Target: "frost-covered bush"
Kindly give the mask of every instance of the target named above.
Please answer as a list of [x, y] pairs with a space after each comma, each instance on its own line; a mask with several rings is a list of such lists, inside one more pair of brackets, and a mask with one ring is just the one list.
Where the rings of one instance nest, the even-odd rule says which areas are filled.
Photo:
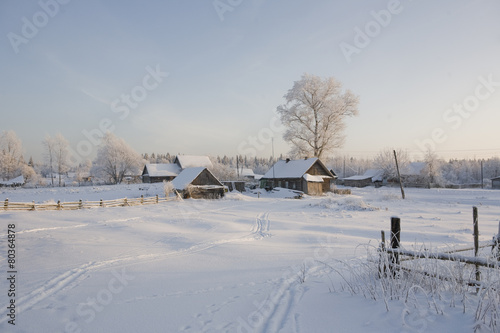
[[173, 193], [174, 189], [174, 187], [171, 181], [163, 181], [163, 185], [165, 196], [168, 198], [171, 193]]

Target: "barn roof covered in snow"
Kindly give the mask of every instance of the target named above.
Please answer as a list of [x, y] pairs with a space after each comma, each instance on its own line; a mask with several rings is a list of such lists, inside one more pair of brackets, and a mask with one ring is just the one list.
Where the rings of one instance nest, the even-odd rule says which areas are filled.
[[175, 159], [174, 163], [178, 164], [181, 169], [183, 169], [197, 167], [213, 168], [213, 165], [208, 156], [183, 155], [177, 155]]
[[183, 170], [172, 182], [173, 185], [175, 189], [182, 190], [186, 189], [194, 180], [197, 176], [198, 177], [205, 168], [203, 167], [196, 167], [192, 168], [188, 168]]
[[[222, 188], [223, 184], [206, 168], [202, 167], [196, 167], [194, 168], [188, 168], [183, 170], [172, 182], [174, 188], [181, 191], [187, 189], [189, 185], [193, 185], [197, 187], [204, 188]], [[196, 179], [203, 173], [204, 173], [203, 177]]]
[[380, 169], [369, 169], [362, 175], [357, 175], [345, 178], [343, 179], [348, 180], [361, 180], [372, 179], [372, 181], [382, 181], [383, 179], [384, 170]]
[[176, 164], [170, 163], [163, 163], [161, 164], [146, 164], [143, 173], [143, 175], [147, 174], [148, 176], [153, 177], [174, 177], [178, 175], [181, 171], [180, 167]]
[[0, 185], [7, 186], [12, 186], [23, 185], [25, 182], [23, 175], [21, 175], [17, 177], [6, 181], [0, 181]]
[[331, 177], [331, 175], [327, 168], [323, 165], [319, 159], [315, 157], [316, 158], [310, 158], [298, 160], [281, 160], [274, 164], [274, 166], [262, 177], [267, 179], [278, 178], [302, 178], [315, 163], [320, 163], [321, 167], [325, 170], [325, 174]]

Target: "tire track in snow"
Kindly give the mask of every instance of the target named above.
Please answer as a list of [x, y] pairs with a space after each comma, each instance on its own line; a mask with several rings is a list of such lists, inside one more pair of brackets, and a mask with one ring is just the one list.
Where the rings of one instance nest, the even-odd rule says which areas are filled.
[[[87, 263], [66, 271], [45, 282], [39, 287], [18, 299], [17, 303], [19, 313], [29, 310], [42, 301], [64, 289], [73, 288], [77, 286], [87, 273], [109, 267], [118, 267], [124, 265], [140, 264], [166, 258], [192, 254], [202, 252], [217, 246], [235, 242], [260, 240], [265, 237], [270, 237], [269, 231], [270, 227], [269, 212], [259, 214], [256, 220], [256, 224], [250, 234], [245, 236], [229, 239], [222, 239], [194, 245], [186, 249], [165, 253], [133, 255], [95, 262]], [[25, 232], [31, 232], [64, 228], [72, 228], [70, 227], [61, 227], [57, 228], [47, 228], [33, 229]], [[8, 320], [8, 316], [3, 316], [0, 320], [0, 324]], [[72, 226], [74, 227], [82, 227], [87, 225]]]
[[266, 312], [262, 324], [256, 328], [255, 332], [266, 333], [288, 332], [301, 333], [299, 322], [300, 314], [293, 311], [299, 303], [305, 292], [304, 281], [300, 281], [302, 277], [314, 275], [317, 271], [321, 271], [321, 266], [315, 266], [313, 267], [298, 271], [287, 277], [283, 277], [273, 293], [266, 302], [268, 308]]
[[[303, 289], [298, 281], [288, 281], [290, 279], [282, 281], [272, 298], [268, 301], [269, 305], [268, 315], [265, 317], [261, 327], [256, 330], [256, 332], [267, 333], [275, 333], [282, 331], [287, 323], [288, 320], [292, 314], [293, 309], [298, 303], [303, 294]], [[293, 325], [296, 327], [299, 325]]]
[[261, 239], [267, 237], [271, 237], [272, 235], [268, 232], [270, 231], [270, 227], [269, 212], [265, 212], [260, 214], [256, 217], [256, 222], [253, 228], [252, 227], [252, 231], [257, 239]]
[[[79, 228], [88, 226], [90, 224], [80, 224], [78, 225], [73, 226], [55, 227], [39, 228], [33, 229], [29, 229], [16, 232], [16, 234], [30, 233], [35, 232], [48, 231], [64, 229]], [[0, 237], [6, 236], [8, 234], [0, 234]]]

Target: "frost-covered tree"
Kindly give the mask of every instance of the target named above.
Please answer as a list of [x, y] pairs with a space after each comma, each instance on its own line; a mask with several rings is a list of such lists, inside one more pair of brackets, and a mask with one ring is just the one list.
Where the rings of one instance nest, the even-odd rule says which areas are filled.
[[424, 161], [426, 164], [424, 171], [425, 173], [426, 179], [430, 187], [432, 183], [440, 186], [444, 185], [444, 181], [442, 177], [442, 167], [444, 163], [438, 156], [435, 152], [429, 149], [425, 152]]
[[[386, 149], [382, 151], [375, 157], [374, 164], [376, 168], [384, 170], [384, 176], [390, 179], [393, 178], [397, 178], [397, 172], [394, 154], [394, 149]], [[396, 149], [396, 153], [398, 161], [398, 165], [400, 170], [404, 169], [410, 163], [410, 159], [407, 151], [400, 149]]]
[[63, 134], [57, 133], [54, 139], [55, 143], [55, 159], [58, 175], [59, 186], [61, 186], [61, 180], [62, 174], [66, 173], [69, 169], [69, 161], [68, 156], [69, 152], [68, 150], [69, 146], [69, 142], [61, 135]]
[[37, 184], [40, 180], [39, 176], [36, 172], [33, 167], [27, 164], [23, 164], [21, 168], [21, 172], [23, 176], [26, 183]]
[[283, 138], [292, 145], [292, 155], [299, 157], [314, 156], [319, 158], [335, 149], [343, 146], [344, 140], [345, 118], [358, 115], [358, 97], [348, 90], [343, 92], [341, 83], [332, 77], [323, 79], [314, 75], [304, 74], [300, 80], [295, 82], [293, 86], [284, 96], [286, 103], [277, 107], [277, 111], [280, 116], [281, 121], [287, 129]]
[[49, 135], [46, 135], [43, 141], [42, 142], [44, 149], [44, 157], [49, 173], [50, 173], [51, 183], [52, 187], [54, 184], [54, 179], [53, 174], [54, 170], [55, 148], [55, 139]]
[[105, 178], [113, 183], [117, 184], [121, 183], [125, 175], [129, 173], [135, 173], [142, 165], [143, 161], [140, 155], [135, 151], [121, 138], [119, 138], [112, 133], [107, 132], [102, 139], [101, 145], [98, 150], [94, 165], [93, 172]]
[[80, 163], [76, 169], [76, 181], [80, 184], [86, 180], [90, 176], [90, 172], [92, 167], [92, 161], [88, 159], [81, 163]]
[[0, 177], [6, 180], [14, 178], [21, 175], [22, 171], [22, 167], [24, 163], [22, 153], [22, 143], [14, 131], [10, 130], [2, 133], [0, 137]]
[[52, 187], [54, 184], [54, 180], [53, 173], [55, 168], [58, 174], [58, 183], [60, 187], [62, 184], [62, 175], [69, 170], [69, 161], [68, 157], [69, 151], [69, 142], [59, 133], [54, 137], [49, 136], [51, 135], [47, 135], [42, 142], [45, 149], [44, 155], [50, 174]]

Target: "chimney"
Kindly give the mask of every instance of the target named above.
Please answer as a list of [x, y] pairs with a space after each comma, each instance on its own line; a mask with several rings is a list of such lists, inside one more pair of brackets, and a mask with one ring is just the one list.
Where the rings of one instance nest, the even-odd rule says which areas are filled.
[[290, 162], [290, 158], [287, 158], [286, 161], [286, 163]]

